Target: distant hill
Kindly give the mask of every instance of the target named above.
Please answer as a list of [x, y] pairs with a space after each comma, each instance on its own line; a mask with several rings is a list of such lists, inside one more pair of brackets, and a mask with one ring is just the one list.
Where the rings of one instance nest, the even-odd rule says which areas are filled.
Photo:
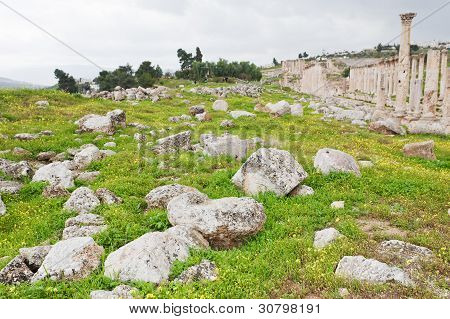
[[26, 82], [18, 81], [6, 78], [0, 77], [0, 88], [27, 88], [36, 89], [43, 88], [46, 86], [38, 85]]

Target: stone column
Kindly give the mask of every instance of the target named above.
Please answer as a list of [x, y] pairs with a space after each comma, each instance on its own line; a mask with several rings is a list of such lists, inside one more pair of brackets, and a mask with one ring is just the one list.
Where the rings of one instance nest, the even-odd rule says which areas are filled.
[[416, 86], [415, 88], [416, 83], [417, 69], [418, 61], [417, 57], [412, 57], [411, 60], [412, 64], [411, 68], [411, 72], [409, 88], [409, 100], [407, 113], [410, 118], [411, 116], [412, 118], [415, 107], [416, 99]]
[[411, 25], [412, 19], [417, 15], [414, 13], [400, 14], [402, 27], [401, 40], [399, 52], [399, 60], [397, 68], [397, 90], [395, 108], [395, 114], [397, 117], [401, 117], [405, 115], [406, 102], [408, 93], [409, 80], [410, 60], [410, 39]]
[[439, 100], [443, 101], [446, 93], [447, 68], [447, 58], [448, 52], [447, 54], [447, 49], [443, 49], [441, 53], [441, 70], [440, 75], [441, 73], [441, 78], [439, 88], [440, 86]]
[[427, 54], [426, 75], [424, 92], [423, 103], [423, 110], [422, 117], [423, 119], [432, 120], [435, 118], [436, 109], [436, 105], [438, 101], [438, 84], [439, 74], [440, 64], [439, 66], [440, 58], [440, 51], [436, 50], [430, 49]]
[[393, 91], [394, 82], [394, 78], [393, 61], [391, 60], [389, 60], [389, 70], [388, 89], [389, 89], [388, 93], [388, 97], [391, 98], [393, 94], [394, 90]]
[[418, 101], [415, 105], [414, 113], [414, 117], [420, 117], [421, 113], [422, 113], [420, 101], [422, 97], [422, 88], [424, 73], [424, 60], [425, 56], [422, 54], [419, 55], [418, 70], [418, 74], [417, 81], [415, 84], [415, 97]]
[[444, 126], [444, 133], [446, 134], [450, 134], [450, 71], [448, 67], [446, 70], [446, 78], [445, 93], [443, 102], [442, 115], [442, 122]]
[[377, 85], [376, 107], [376, 109], [381, 110], [383, 110], [385, 108], [386, 100], [384, 82], [384, 74], [383, 74], [381, 66], [378, 74]]

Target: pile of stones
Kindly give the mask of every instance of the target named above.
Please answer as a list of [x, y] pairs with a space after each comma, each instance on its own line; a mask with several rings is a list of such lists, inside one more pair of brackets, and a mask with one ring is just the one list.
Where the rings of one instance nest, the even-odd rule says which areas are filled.
[[226, 97], [230, 94], [235, 94], [243, 96], [254, 97], [259, 97], [262, 92], [262, 87], [257, 85], [251, 84], [237, 84], [237, 85], [226, 87], [211, 88], [209, 87], [196, 87], [189, 90], [189, 92], [198, 94], [207, 95], [214, 95], [220, 97]]
[[108, 99], [116, 101], [120, 101], [127, 100], [131, 101], [150, 100], [156, 102], [162, 99], [172, 98], [169, 93], [169, 88], [162, 86], [158, 86], [154, 88], [145, 88], [141, 87], [125, 89], [119, 86], [114, 88], [114, 91], [103, 91], [91, 93], [85, 95], [90, 98], [99, 98]]

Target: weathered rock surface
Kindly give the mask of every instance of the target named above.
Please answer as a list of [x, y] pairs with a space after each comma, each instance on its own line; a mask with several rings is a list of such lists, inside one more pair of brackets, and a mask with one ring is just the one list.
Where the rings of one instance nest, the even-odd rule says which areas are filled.
[[36, 157], [36, 158], [38, 161], [42, 161], [46, 162], [50, 161], [57, 155], [56, 152], [52, 151], [47, 151], [45, 152], [40, 152]]
[[220, 124], [221, 128], [222, 127], [230, 128], [235, 126], [233, 121], [231, 120], [223, 120]]
[[232, 135], [226, 133], [221, 136], [216, 136], [210, 133], [211, 134], [202, 134], [200, 137], [200, 144], [203, 149], [205, 153], [211, 156], [226, 155], [232, 156], [234, 158], [239, 160], [245, 158], [247, 151], [247, 140], [241, 140], [238, 136]]
[[79, 213], [88, 213], [95, 209], [96, 207], [100, 205], [100, 202], [92, 190], [86, 187], [80, 187], [73, 191], [68, 201], [64, 204], [64, 208], [68, 210], [75, 211]]
[[216, 111], [227, 111], [228, 109], [228, 103], [224, 100], [216, 100], [213, 104], [212, 108]]
[[401, 260], [407, 262], [413, 262], [431, 257], [433, 254], [431, 250], [425, 247], [422, 247], [398, 240], [389, 240], [381, 243], [380, 246], [381, 251], [386, 254], [392, 255]]
[[189, 283], [197, 281], [202, 281], [204, 280], [209, 281], [213, 281], [217, 279], [218, 275], [218, 270], [214, 262], [207, 260], [203, 260], [198, 264], [190, 267], [181, 273], [179, 277], [174, 281], [184, 283]]
[[236, 119], [240, 117], [256, 117], [256, 115], [252, 113], [245, 111], [239, 110], [235, 110], [237, 111], [230, 111], [229, 113], [232, 118]]
[[291, 109], [289, 103], [283, 100], [274, 104], [270, 103], [269, 102], [266, 106], [266, 108], [269, 112], [271, 114], [275, 116], [282, 116], [289, 113]]
[[201, 194], [198, 190], [192, 187], [182, 185], [178, 184], [172, 184], [170, 185], [166, 185], [158, 187], [152, 190], [146, 195], [145, 199], [147, 203], [149, 209], [154, 208], [159, 208], [166, 209], [168, 203], [174, 198], [182, 194], [192, 192], [196, 193]]
[[112, 122], [113, 126], [117, 127], [118, 126], [124, 128], [126, 127], [126, 115], [124, 111], [120, 109], [116, 109], [112, 111], [111, 111], [106, 114], [106, 117], [110, 118], [111, 122]]
[[13, 181], [1, 181], [0, 179], [0, 194], [3, 193], [14, 194], [18, 193], [23, 186], [23, 184], [19, 182]]
[[315, 232], [314, 243], [314, 247], [320, 249], [330, 244], [337, 239], [342, 236], [339, 231], [338, 231], [334, 228], [328, 228]]
[[344, 256], [340, 261], [335, 271], [336, 275], [349, 279], [353, 279], [373, 283], [383, 283], [395, 281], [407, 286], [413, 284], [407, 273], [397, 267], [393, 267], [373, 259], [367, 259], [362, 256]]
[[198, 114], [204, 113], [205, 111], [205, 109], [203, 105], [194, 105], [196, 106], [191, 106], [189, 109], [189, 113], [193, 116], [197, 115]]
[[195, 114], [195, 117], [198, 121], [203, 122], [207, 121], [211, 121], [212, 119], [211, 115], [207, 112], [206, 111], [204, 112], [199, 114]]
[[46, 246], [38, 246], [27, 248], [20, 248], [19, 251], [20, 256], [22, 256], [25, 262], [28, 267], [33, 273], [38, 271], [37, 270], [39, 269], [43, 262], [45, 258], [51, 249], [52, 246], [48, 245], [44, 245]]
[[74, 183], [72, 171], [69, 169], [67, 164], [63, 162], [56, 162], [43, 166], [37, 170], [32, 179], [32, 181], [47, 181], [50, 185], [54, 185], [61, 186], [65, 188], [73, 187]]
[[430, 160], [435, 160], [436, 158], [434, 151], [434, 143], [433, 139], [428, 141], [413, 143], [411, 143], [404, 145], [403, 150], [404, 155], [408, 157], [418, 157]]
[[191, 146], [191, 131], [186, 131], [180, 133], [163, 138], [157, 140], [157, 145], [153, 146], [153, 151], [158, 154], [162, 154], [178, 152], [176, 151], [181, 150], [189, 150]]
[[74, 164], [76, 168], [82, 170], [86, 168], [88, 166], [94, 161], [96, 161], [102, 159], [102, 154], [98, 148], [94, 145], [90, 144], [92, 145], [85, 145], [83, 149], [75, 154], [73, 161]]
[[99, 132], [111, 135], [114, 134], [115, 130], [113, 122], [110, 117], [106, 116], [99, 115], [93, 114], [89, 114], [84, 116], [75, 123], [79, 126], [79, 132]]
[[108, 142], [103, 145], [103, 146], [107, 148], [113, 148], [117, 146], [115, 142]]
[[305, 185], [299, 185], [293, 189], [289, 194], [289, 196], [306, 196], [313, 195], [314, 193], [314, 191], [312, 187]]
[[25, 161], [15, 162], [8, 160], [0, 158], [0, 171], [1, 171], [8, 176], [12, 178], [19, 179], [25, 177], [30, 177], [33, 175], [33, 171], [31, 167], [28, 162]]
[[122, 203], [122, 199], [114, 194], [113, 192], [105, 188], [100, 188], [96, 190], [95, 195], [97, 196], [101, 203], [108, 204], [106, 205], [117, 204]]
[[23, 257], [19, 255], [9, 262], [0, 272], [0, 283], [7, 284], [18, 284], [24, 282], [29, 282], [34, 274], [27, 266]]
[[332, 172], [341, 172], [352, 173], [357, 176], [361, 176], [358, 165], [354, 158], [350, 155], [341, 151], [333, 149], [327, 148], [323, 148], [318, 151], [314, 159], [314, 167], [322, 173], [326, 175]]
[[207, 195], [190, 192], [180, 195], [171, 200], [167, 206], [169, 222], [173, 225], [185, 225], [198, 231], [207, 239], [211, 246], [218, 248], [230, 248], [240, 245], [244, 240], [260, 231], [265, 223], [266, 217], [263, 206], [252, 198], [239, 198], [233, 197], [217, 199], [209, 199]]
[[50, 184], [45, 187], [43, 191], [42, 196], [46, 198], [51, 198], [60, 197], [69, 196], [70, 194], [64, 187], [58, 184]]
[[295, 159], [289, 152], [272, 148], [261, 148], [252, 154], [233, 177], [232, 180], [237, 187], [241, 188], [248, 194], [253, 195], [262, 192], [266, 192], [270, 191], [275, 193], [281, 197], [288, 194], [305, 179], [308, 175], [301, 165]]
[[91, 237], [76, 237], [60, 241], [53, 246], [45, 258], [41, 266], [31, 280], [33, 282], [43, 279], [47, 277], [53, 280], [58, 280], [62, 279], [71, 280], [81, 279], [86, 277], [100, 265], [103, 252], [103, 247], [97, 245]]
[[74, 237], [79, 237], [92, 236], [101, 232], [105, 230], [107, 227], [105, 224], [104, 218], [98, 215], [92, 214], [82, 214], [75, 217], [68, 219], [65, 224], [65, 228], [63, 231], [63, 239], [73, 238]]
[[159, 283], [168, 279], [173, 262], [177, 260], [184, 261], [189, 255], [189, 248], [204, 248], [208, 247], [207, 241], [195, 230], [180, 226], [175, 226], [163, 232], [150, 232], [123, 246], [109, 255], [104, 264], [105, 276], [123, 281], [138, 280], [155, 283]]
[[111, 291], [100, 290], [92, 291], [90, 294], [91, 299], [134, 299], [133, 294], [137, 294], [137, 289], [127, 285], [120, 285], [116, 287]]
[[387, 120], [381, 120], [370, 123], [369, 127], [369, 131], [370, 130], [383, 134], [390, 135], [394, 135], [396, 134], [401, 135], [405, 135], [406, 133], [404, 128], [398, 123], [394, 120], [390, 119], [385, 119]]

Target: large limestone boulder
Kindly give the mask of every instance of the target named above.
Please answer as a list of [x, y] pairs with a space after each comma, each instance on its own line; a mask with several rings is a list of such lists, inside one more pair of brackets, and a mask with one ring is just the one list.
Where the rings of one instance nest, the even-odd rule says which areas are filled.
[[228, 109], [228, 103], [224, 100], [216, 100], [213, 104], [212, 108], [216, 111], [227, 111]]
[[354, 158], [350, 155], [341, 151], [333, 149], [328, 148], [324, 148], [319, 150], [315, 156], [314, 161], [314, 167], [322, 173], [326, 175], [332, 172], [345, 172], [354, 174], [357, 176], [361, 176], [358, 165]]
[[211, 246], [218, 248], [229, 248], [237, 246], [242, 243], [245, 239], [255, 234], [261, 230], [265, 222], [266, 218], [263, 206], [252, 198], [238, 198], [234, 197], [217, 199], [209, 199], [206, 194], [191, 193], [183, 194], [171, 200], [167, 206], [169, 222], [173, 225], [184, 225], [192, 228], [198, 231], [207, 239]]
[[73, 161], [74, 164], [76, 168], [82, 170], [86, 168], [88, 166], [94, 161], [100, 160], [102, 158], [102, 154], [98, 148], [97, 146], [91, 144], [84, 147], [82, 150], [75, 154]]
[[112, 135], [115, 131], [114, 123], [109, 116], [105, 116], [93, 114], [89, 114], [84, 116], [76, 122], [75, 122], [79, 127], [80, 132], [98, 132], [107, 134]]
[[189, 150], [191, 146], [191, 131], [185, 131], [180, 133], [163, 138], [157, 140], [157, 145], [153, 146], [153, 151], [158, 154], [174, 153], [180, 150]]
[[344, 256], [340, 261], [336, 269], [335, 273], [340, 277], [374, 283], [397, 282], [407, 286], [412, 284], [412, 280], [409, 278], [408, 274], [398, 267], [393, 267], [373, 259], [367, 259], [362, 256]]
[[0, 158], [0, 171], [1, 171], [6, 175], [10, 177], [15, 179], [19, 179], [25, 177], [31, 177], [33, 174], [33, 170], [29, 164], [29, 163], [25, 161], [15, 162], [8, 160]]
[[418, 157], [430, 160], [435, 160], [436, 158], [434, 151], [434, 142], [433, 140], [429, 140], [423, 142], [411, 143], [404, 145], [403, 150], [404, 155], [408, 157]]
[[193, 192], [201, 194], [198, 190], [192, 187], [182, 185], [178, 184], [169, 184], [171, 185], [166, 185], [158, 187], [152, 190], [146, 195], [145, 200], [147, 203], [149, 209], [153, 208], [157, 208], [166, 209], [168, 203], [174, 198], [182, 194], [186, 193]]
[[84, 278], [86, 277], [100, 265], [103, 252], [103, 247], [97, 245], [91, 237], [76, 237], [60, 241], [53, 246], [45, 258], [41, 266], [31, 280], [33, 282], [43, 279], [47, 277], [53, 280], [58, 280], [62, 279], [73, 280]]
[[226, 133], [221, 136], [216, 136], [210, 133], [208, 134], [202, 134], [200, 137], [200, 144], [203, 149], [205, 153], [211, 156], [226, 155], [232, 156], [234, 158], [239, 160], [245, 158], [247, 151], [247, 140], [241, 140], [238, 136], [232, 135]]
[[80, 187], [73, 191], [70, 197], [64, 205], [64, 208], [71, 211], [75, 211], [78, 213], [88, 213], [95, 209], [96, 207], [100, 205], [100, 202], [92, 190], [87, 187]]
[[291, 109], [289, 103], [283, 100], [274, 104], [270, 103], [269, 102], [266, 106], [266, 108], [269, 112], [271, 114], [275, 116], [282, 116], [286, 114], [290, 113]]
[[64, 188], [69, 188], [74, 186], [73, 174], [66, 163], [58, 161], [47, 165], [43, 166], [37, 170], [32, 179], [32, 181], [45, 181], [52, 185], [60, 186]]
[[309, 175], [306, 172], [302, 167], [289, 152], [272, 148], [261, 148], [252, 154], [233, 177], [232, 182], [238, 187], [244, 190], [245, 193], [252, 195], [262, 192], [273, 192], [280, 196], [287, 195]]
[[386, 120], [381, 120], [373, 122], [371, 122], [368, 129], [382, 134], [389, 135], [394, 135], [396, 134], [401, 135], [405, 135], [406, 133], [405, 129], [396, 121], [392, 119], [384, 119]]
[[177, 260], [184, 261], [189, 257], [189, 248], [204, 248], [208, 247], [208, 243], [197, 231], [181, 226], [175, 226], [163, 232], [150, 232], [123, 246], [109, 255], [104, 264], [105, 276], [123, 281], [137, 280], [154, 283], [158, 283], [168, 279], [172, 265]]

